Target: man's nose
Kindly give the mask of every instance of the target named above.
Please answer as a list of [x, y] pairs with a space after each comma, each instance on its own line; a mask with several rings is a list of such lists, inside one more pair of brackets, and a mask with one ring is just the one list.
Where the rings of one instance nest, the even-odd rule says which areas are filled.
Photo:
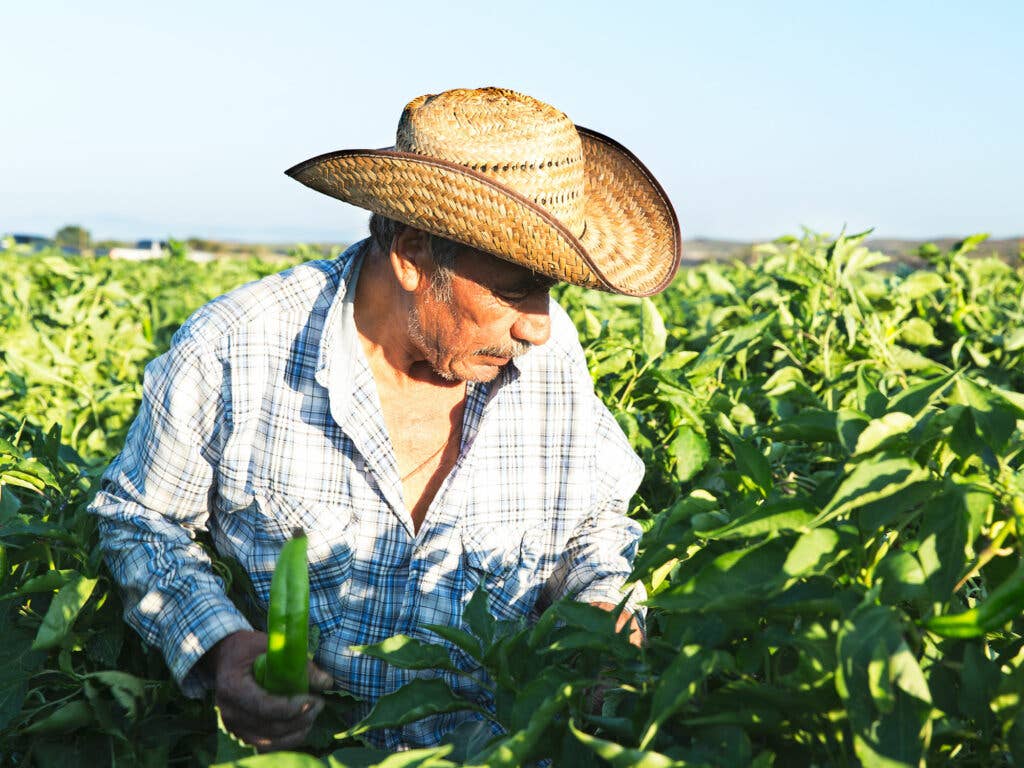
[[521, 312], [516, 322], [512, 327], [511, 332], [513, 337], [519, 340], [524, 341], [536, 346], [542, 345], [550, 339], [551, 325], [549, 311], [549, 299], [546, 292], [540, 301], [533, 302], [534, 306]]

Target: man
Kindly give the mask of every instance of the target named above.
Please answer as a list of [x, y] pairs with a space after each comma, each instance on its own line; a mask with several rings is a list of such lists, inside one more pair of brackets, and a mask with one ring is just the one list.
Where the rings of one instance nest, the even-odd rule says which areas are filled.
[[[642, 465], [595, 394], [575, 330], [547, 292], [559, 280], [620, 293], [644, 296], [665, 288], [678, 266], [681, 248], [675, 214], [659, 186], [635, 157], [609, 139], [577, 127], [552, 107], [512, 91], [480, 88], [418, 98], [405, 107], [394, 149], [341, 151], [302, 162], [288, 173], [314, 189], [373, 211], [371, 237], [333, 261], [308, 263], [229, 293], [199, 310], [177, 333], [170, 350], [147, 367], [141, 411], [91, 510], [99, 516], [105, 556], [125, 594], [126, 618], [147, 642], [161, 648], [174, 677], [190, 697], [213, 687], [228, 728], [263, 750], [300, 744], [323, 703], [317, 696], [280, 698], [263, 692], [252, 679], [251, 664], [267, 645], [226, 597], [193, 535], [206, 527], [218, 551], [244, 564], [265, 607], [277, 552], [297, 524], [308, 532], [312, 619], [321, 633], [311, 679], [315, 690], [335, 684], [371, 702], [408, 682], [410, 674], [349, 650], [400, 633], [437, 641], [424, 624], [461, 625], [463, 607], [478, 586], [489, 590], [491, 612], [503, 619], [530, 616], [563, 595], [611, 609], [622, 599], [640, 529], [623, 514], [642, 476]], [[389, 748], [431, 745], [466, 716], [456, 712], [379, 735]], [[488, 705], [487, 694], [462, 676], [445, 677], [454, 690]], [[630, 622], [636, 640], [639, 594], [634, 590], [618, 623]], [[452, 646], [454, 662], [470, 670], [474, 662]]]

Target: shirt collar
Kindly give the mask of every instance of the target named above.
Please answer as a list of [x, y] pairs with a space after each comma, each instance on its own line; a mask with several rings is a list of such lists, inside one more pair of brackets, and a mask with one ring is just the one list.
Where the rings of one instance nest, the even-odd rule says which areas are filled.
[[[348, 247], [338, 258], [339, 266], [337, 291], [326, 315], [320, 341], [315, 375], [316, 381], [331, 392], [332, 411], [345, 413], [352, 393], [353, 380], [359, 368], [367, 366], [359, 343], [354, 317], [354, 305], [359, 274], [371, 241], [367, 238]], [[526, 353], [514, 359], [502, 369], [490, 388], [495, 391], [517, 380], [538, 353], [538, 349], [531, 349]]]
[[370, 240], [365, 239], [350, 246], [338, 258], [339, 268], [337, 290], [326, 314], [319, 344], [315, 376], [317, 382], [331, 392], [332, 411], [344, 411], [349, 401], [355, 364], [360, 359], [357, 332], [354, 317], [354, 305], [359, 274]]

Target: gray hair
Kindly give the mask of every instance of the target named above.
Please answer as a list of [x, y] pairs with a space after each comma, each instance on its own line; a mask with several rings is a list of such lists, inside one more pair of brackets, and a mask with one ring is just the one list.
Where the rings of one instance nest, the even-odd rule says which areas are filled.
[[[453, 299], [453, 279], [456, 256], [465, 247], [454, 241], [428, 233], [428, 247], [436, 267], [431, 283], [431, 288], [436, 299], [449, 304]], [[399, 235], [408, 225], [373, 212], [369, 222], [370, 234], [376, 245], [384, 252], [389, 252], [395, 237]]]

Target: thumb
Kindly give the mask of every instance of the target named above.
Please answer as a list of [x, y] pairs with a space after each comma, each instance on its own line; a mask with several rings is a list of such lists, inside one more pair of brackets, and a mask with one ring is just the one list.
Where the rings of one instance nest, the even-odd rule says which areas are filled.
[[332, 677], [326, 672], [310, 661], [309, 666], [309, 683], [310, 689], [318, 691], [326, 691], [333, 687], [334, 681]]

